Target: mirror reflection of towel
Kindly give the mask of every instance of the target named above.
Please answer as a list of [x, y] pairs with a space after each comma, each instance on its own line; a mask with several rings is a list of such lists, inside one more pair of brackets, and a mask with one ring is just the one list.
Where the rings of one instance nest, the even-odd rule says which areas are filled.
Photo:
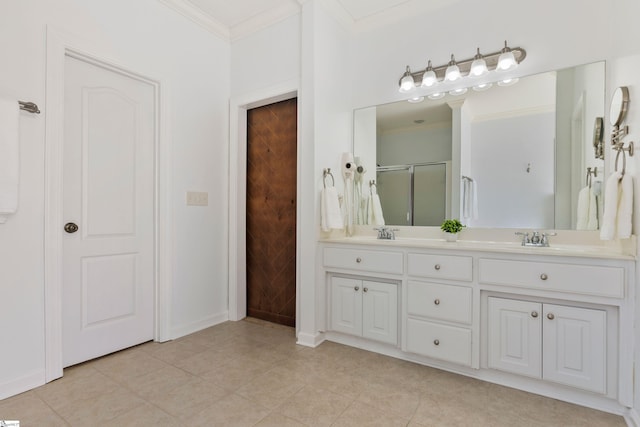
[[478, 216], [477, 193], [477, 186], [476, 182], [470, 179], [463, 179], [463, 218], [468, 219], [476, 219]]
[[577, 210], [577, 217], [576, 230], [598, 230], [598, 212], [597, 201], [595, 193], [591, 187], [587, 186], [580, 190], [578, 197]]

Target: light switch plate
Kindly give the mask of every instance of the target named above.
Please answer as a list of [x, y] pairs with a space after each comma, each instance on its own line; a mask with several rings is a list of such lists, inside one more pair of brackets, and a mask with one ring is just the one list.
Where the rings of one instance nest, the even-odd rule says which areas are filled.
[[188, 191], [186, 195], [186, 202], [188, 206], [208, 206], [208, 192], [200, 192]]

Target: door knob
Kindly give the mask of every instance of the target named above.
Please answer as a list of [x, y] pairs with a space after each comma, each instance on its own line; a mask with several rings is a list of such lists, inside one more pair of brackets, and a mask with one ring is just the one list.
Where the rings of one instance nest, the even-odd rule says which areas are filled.
[[66, 224], [65, 223], [64, 228], [65, 232], [70, 233], [75, 233], [77, 230], [78, 232], [78, 227], [75, 223], [71, 222], [70, 222]]

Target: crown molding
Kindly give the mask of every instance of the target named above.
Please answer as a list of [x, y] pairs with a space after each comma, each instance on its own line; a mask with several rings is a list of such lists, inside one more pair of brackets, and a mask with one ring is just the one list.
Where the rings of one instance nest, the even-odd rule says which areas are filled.
[[[230, 27], [230, 39], [232, 42], [250, 35], [256, 32], [283, 20], [300, 13], [302, 4], [300, 0], [293, 0], [279, 7], [266, 10], [248, 19]], [[307, 0], [302, 0], [303, 2]]]
[[230, 30], [223, 24], [189, 2], [184, 0], [157, 0], [161, 3], [210, 32], [222, 38], [227, 41], [230, 41], [231, 37]]

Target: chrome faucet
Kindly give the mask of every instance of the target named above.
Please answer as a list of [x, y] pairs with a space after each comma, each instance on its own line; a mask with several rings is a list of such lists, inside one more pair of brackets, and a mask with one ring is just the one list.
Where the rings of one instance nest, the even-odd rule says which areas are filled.
[[374, 228], [374, 230], [378, 231], [378, 234], [377, 239], [388, 240], [395, 240], [395, 231], [399, 231], [399, 229], [392, 229], [385, 226], [382, 226], [378, 228]]
[[514, 234], [522, 236], [522, 246], [543, 247], [549, 247], [549, 237], [558, 235], [555, 232], [551, 233], [541, 233], [537, 231], [533, 231], [530, 236], [529, 232], [517, 232]]

